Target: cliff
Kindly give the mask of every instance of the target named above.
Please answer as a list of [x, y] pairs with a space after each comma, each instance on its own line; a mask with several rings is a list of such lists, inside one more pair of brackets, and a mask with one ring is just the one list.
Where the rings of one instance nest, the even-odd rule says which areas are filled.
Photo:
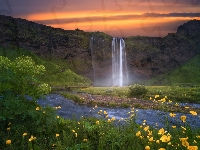
[[[65, 30], [44, 25], [18, 18], [14, 18], [7, 16], [0, 15], [0, 46], [5, 47], [15, 46], [29, 50], [38, 55], [44, 57], [48, 57], [53, 59], [58, 58], [66, 60], [66, 62], [73, 65], [73, 70], [78, 73], [86, 76], [93, 80], [96, 85], [102, 84], [107, 85], [111, 84], [112, 56], [112, 50], [111, 45], [112, 37], [102, 32], [85, 32], [79, 29], [73, 30]], [[162, 38], [158, 37], [142, 37], [138, 36], [126, 38], [125, 39], [127, 54], [127, 60], [130, 77], [132, 82], [137, 79], [144, 79], [151, 78], [180, 66], [198, 54], [199, 54], [200, 40], [200, 21], [192, 20], [182, 25], [178, 28], [176, 33], [171, 33]], [[93, 35], [93, 41], [89, 40]]]

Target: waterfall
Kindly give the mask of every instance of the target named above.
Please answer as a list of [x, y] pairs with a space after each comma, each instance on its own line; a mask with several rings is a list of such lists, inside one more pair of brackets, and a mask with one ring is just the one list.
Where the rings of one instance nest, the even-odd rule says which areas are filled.
[[95, 57], [94, 59], [95, 55], [94, 57], [94, 51], [93, 46], [94, 48], [93, 42], [94, 44], [94, 40], [93, 35], [90, 39], [90, 45], [91, 53], [92, 61], [93, 75], [93, 81], [95, 84], [95, 75], [96, 77], [95, 73], [96, 75], [95, 70]]
[[128, 82], [128, 74], [126, 58], [126, 54], [125, 43], [123, 39], [121, 38], [113, 38], [112, 43], [112, 85], [115, 86], [119, 86], [121, 87], [127, 84]]

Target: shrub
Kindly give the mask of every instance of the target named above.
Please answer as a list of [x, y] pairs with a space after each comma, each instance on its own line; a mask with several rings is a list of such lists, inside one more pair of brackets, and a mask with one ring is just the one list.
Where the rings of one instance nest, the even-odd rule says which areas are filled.
[[139, 96], [147, 93], [148, 90], [146, 89], [144, 85], [134, 84], [135, 85], [131, 85], [129, 88], [129, 96], [131, 97], [135, 96]]

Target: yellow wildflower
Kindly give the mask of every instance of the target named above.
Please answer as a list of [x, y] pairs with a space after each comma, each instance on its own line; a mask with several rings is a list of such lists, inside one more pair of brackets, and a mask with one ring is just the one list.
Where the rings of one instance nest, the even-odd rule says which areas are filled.
[[191, 150], [198, 150], [198, 146], [188, 146], [188, 148], [186, 149]]
[[159, 139], [163, 142], [169, 142], [171, 137], [171, 136], [164, 135]]
[[77, 135], [79, 134], [75, 133], [75, 137], [79, 136]]
[[159, 96], [160, 95], [155, 95], [155, 98], [158, 98]]
[[171, 116], [169, 117], [175, 117], [177, 115], [173, 113], [168, 114]]
[[152, 135], [152, 131], [148, 130], [148, 136], [151, 136]]
[[27, 134], [28, 133], [23, 133], [23, 136], [26, 136]]
[[60, 134], [56, 134], [56, 137], [60, 136], [58, 135]]
[[200, 138], [199, 134], [197, 137], [196, 135], [196, 138]]
[[99, 124], [99, 121], [96, 121], [96, 124]]
[[197, 143], [196, 139], [195, 141], [194, 139], [193, 143]]
[[35, 140], [36, 138], [36, 136], [35, 138], [32, 134], [30, 139], [29, 137], [29, 141]]
[[113, 118], [112, 116], [111, 121], [115, 121], [116, 120], [114, 116]]
[[170, 100], [167, 102], [172, 103], [172, 101]]
[[6, 144], [9, 145], [11, 144], [11, 140], [6, 140]]
[[8, 125], [11, 125], [11, 122], [9, 122]]
[[145, 150], [150, 150], [150, 148], [151, 147], [147, 146], [146, 145]]
[[171, 145], [171, 142], [169, 142], [168, 145]]
[[152, 136], [151, 138], [149, 138], [150, 143], [151, 142], [154, 141]]
[[180, 127], [184, 130], [186, 130], [186, 128], [182, 126]]
[[145, 131], [149, 130], [149, 126], [145, 126], [147, 127], [144, 127], [144, 131]]
[[163, 135], [165, 133], [164, 128], [161, 128], [158, 132], [159, 135]]
[[107, 113], [108, 112], [104, 111], [104, 115], [107, 115]]
[[176, 128], [176, 126], [172, 126], [172, 128]]
[[57, 118], [60, 118], [60, 116], [57, 116]]
[[59, 109], [62, 107], [60, 106], [56, 107]]
[[152, 97], [148, 98], [151, 100], [152, 100]]
[[82, 140], [85, 142], [88, 140], [86, 138]]
[[10, 127], [8, 127], [7, 130], [10, 130]]
[[174, 105], [178, 107], [180, 105], [178, 103], [174, 103], [176, 104]]
[[36, 110], [40, 110], [40, 108], [38, 107], [36, 107]]
[[158, 140], [156, 140], [156, 143], [159, 144], [161, 142]]
[[108, 122], [111, 122], [110, 118], [109, 120], [108, 118]]
[[136, 136], [141, 136], [141, 132], [139, 130], [136, 134]]
[[182, 122], [186, 122], [186, 116], [181, 116], [181, 120]]
[[196, 116], [197, 114], [198, 113], [194, 111], [190, 111], [191, 114]]
[[160, 148], [157, 150], [167, 150], [164, 148]]
[[72, 132], [75, 132], [75, 130], [72, 130]]
[[184, 107], [187, 109], [189, 109], [189, 107], [187, 106]]

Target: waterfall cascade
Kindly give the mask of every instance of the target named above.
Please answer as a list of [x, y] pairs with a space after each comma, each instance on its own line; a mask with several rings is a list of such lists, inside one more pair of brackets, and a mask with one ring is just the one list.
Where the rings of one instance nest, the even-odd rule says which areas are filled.
[[121, 87], [127, 84], [128, 82], [128, 72], [126, 58], [126, 54], [125, 43], [123, 39], [121, 38], [113, 38], [112, 43], [112, 85], [115, 86], [119, 86]]

